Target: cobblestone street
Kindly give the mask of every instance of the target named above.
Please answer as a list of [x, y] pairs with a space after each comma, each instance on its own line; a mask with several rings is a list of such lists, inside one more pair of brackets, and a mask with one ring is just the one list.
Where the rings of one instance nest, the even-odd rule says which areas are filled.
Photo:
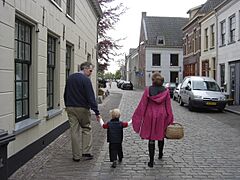
[[[158, 161], [157, 156], [158, 150], [155, 156], [155, 164], [153, 168], [147, 167], [148, 158], [147, 141], [140, 139], [138, 135], [133, 132], [132, 127], [124, 128], [124, 141], [123, 145], [124, 157], [123, 162], [114, 169], [110, 167], [111, 163], [109, 162], [108, 145], [106, 141], [106, 131], [100, 128], [100, 125], [93, 119], [93, 135], [94, 139], [93, 143], [94, 147], [93, 152], [95, 156], [94, 160], [90, 161], [81, 161], [77, 163], [72, 161], [70, 143], [69, 130], [62, 135], [9, 178], [11, 180], [43, 179], [47, 180], [54, 179], [140, 179], [220, 179], [240, 179], [240, 130], [211, 118], [208, 114], [188, 111], [186, 107], [180, 107], [176, 102], [172, 102], [175, 117], [175, 121], [182, 123], [185, 129], [185, 137], [181, 140], [166, 140], [165, 145], [163, 159]], [[121, 120], [126, 121], [130, 120], [132, 114], [142, 95], [142, 91], [137, 90], [131, 91], [122, 91], [113, 86], [109, 95], [100, 106], [100, 111], [105, 121], [109, 119], [108, 110], [119, 106], [122, 112]]]

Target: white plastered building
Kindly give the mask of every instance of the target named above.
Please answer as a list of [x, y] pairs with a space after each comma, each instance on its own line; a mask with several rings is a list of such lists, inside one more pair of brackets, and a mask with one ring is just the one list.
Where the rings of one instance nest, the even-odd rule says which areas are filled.
[[[97, 24], [99, 19], [102, 15], [101, 9], [97, 0], [2, 0], [0, 3], [0, 101], [0, 128], [14, 134], [16, 139], [8, 144], [8, 148], [9, 174], [13, 172], [34, 155], [46, 146], [69, 127], [64, 107], [63, 95], [66, 79], [71, 73], [78, 71], [80, 64], [85, 61], [89, 61], [96, 65]], [[96, 71], [94, 71], [91, 79], [96, 90]]]

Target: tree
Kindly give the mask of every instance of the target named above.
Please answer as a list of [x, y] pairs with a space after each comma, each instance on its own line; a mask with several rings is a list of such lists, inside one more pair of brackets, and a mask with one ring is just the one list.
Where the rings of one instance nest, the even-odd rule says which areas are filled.
[[117, 70], [115, 74], [115, 79], [121, 79], [121, 74], [120, 70]]
[[[116, 51], [118, 50], [122, 47], [119, 43], [122, 39], [122, 38], [115, 40], [111, 37], [107, 35], [110, 30], [113, 30], [116, 24], [120, 19], [121, 15], [126, 12], [126, 8], [123, 5], [123, 3], [116, 4], [115, 0], [98, 0], [98, 1], [103, 12], [103, 15], [99, 22], [98, 27], [98, 39], [99, 37], [98, 46], [98, 71], [102, 71], [106, 70], [110, 60], [114, 60], [113, 59], [114, 56], [121, 55]], [[114, 6], [112, 8], [111, 4], [112, 5]]]

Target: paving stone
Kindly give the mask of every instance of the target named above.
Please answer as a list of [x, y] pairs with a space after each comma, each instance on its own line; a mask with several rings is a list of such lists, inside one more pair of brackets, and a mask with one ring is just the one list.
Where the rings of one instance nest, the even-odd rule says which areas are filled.
[[[67, 179], [101, 179], [105, 180], [112, 179], [161, 179], [165, 180], [176, 179], [195, 179], [218, 179], [240, 179], [240, 155], [239, 151], [240, 147], [240, 134], [239, 130], [212, 118], [207, 113], [191, 112], [184, 107], [179, 106], [176, 102], [172, 101], [172, 108], [173, 106], [175, 120], [183, 124], [185, 132], [185, 137], [180, 140], [166, 140], [165, 145], [163, 159], [158, 161], [157, 157], [158, 151], [156, 147], [155, 165], [152, 169], [146, 165], [149, 160], [148, 153], [148, 141], [142, 139], [133, 131], [132, 127], [124, 128], [124, 135], [123, 149], [124, 155], [123, 162], [114, 169], [110, 167], [111, 163], [109, 160], [108, 145], [106, 141], [106, 130], [102, 129], [93, 117], [92, 125], [93, 129], [94, 145], [93, 152], [95, 156], [93, 160], [85, 162], [81, 161], [77, 163], [71, 161], [71, 149], [69, 131], [67, 131], [46, 148], [27, 163], [8, 179], [15, 180], [42, 179], [46, 180]], [[102, 104], [99, 107], [104, 120], [109, 120], [109, 110], [113, 108], [119, 107], [122, 113], [121, 120], [126, 121], [130, 120], [143, 92], [142, 90], [124, 91], [116, 88], [113, 83], [110, 91], [110, 95], [104, 99]]]

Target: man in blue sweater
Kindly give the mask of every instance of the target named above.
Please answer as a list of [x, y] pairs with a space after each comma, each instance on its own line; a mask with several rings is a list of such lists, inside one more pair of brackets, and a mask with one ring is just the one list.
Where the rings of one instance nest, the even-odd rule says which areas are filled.
[[93, 155], [91, 154], [92, 146], [92, 137], [91, 118], [90, 109], [92, 109], [95, 113], [97, 120], [100, 120], [100, 115], [96, 101], [95, 95], [93, 89], [92, 84], [89, 77], [92, 73], [94, 65], [89, 62], [85, 62], [80, 65], [80, 71], [69, 76], [66, 83], [64, 95], [64, 100], [69, 120], [71, 132], [72, 147], [73, 161], [80, 161], [80, 148], [79, 144], [80, 126], [82, 129], [82, 157], [87, 160], [93, 159]]

